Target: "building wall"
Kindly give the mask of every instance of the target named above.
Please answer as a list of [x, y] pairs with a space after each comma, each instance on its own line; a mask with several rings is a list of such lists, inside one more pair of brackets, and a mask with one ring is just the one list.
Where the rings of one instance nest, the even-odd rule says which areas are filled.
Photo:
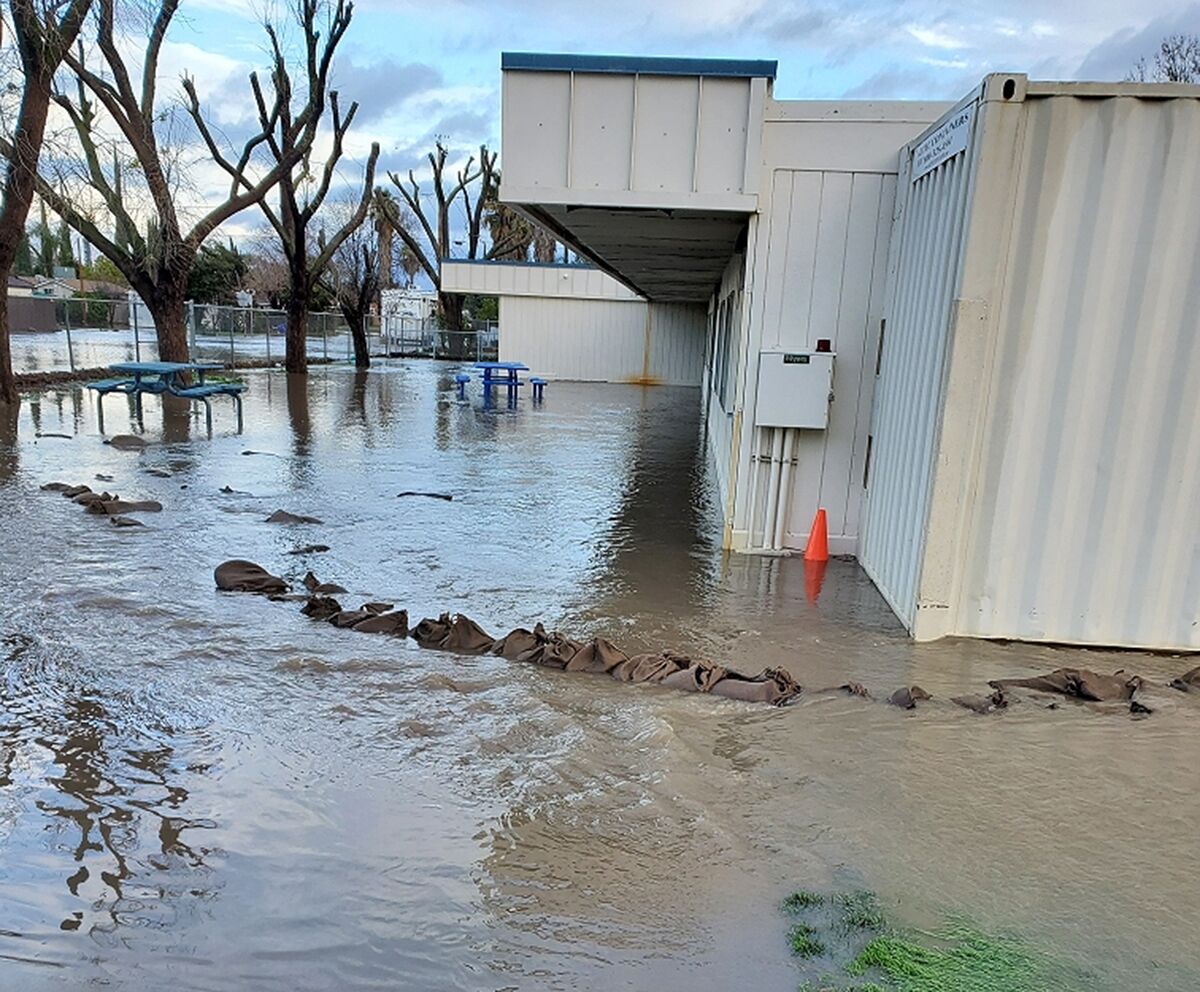
[[442, 285], [447, 292], [496, 296], [559, 297], [582, 299], [636, 301], [643, 298], [602, 270], [588, 266], [504, 261], [500, 262], [445, 260], [442, 264]]
[[[1193, 402], [1200, 385], [1200, 200], [1200, 88], [1026, 83], [1023, 77], [989, 77], [982, 87], [966, 164], [970, 180], [957, 222], [953, 208], [922, 236], [919, 209], [902, 213], [902, 244], [923, 238], [952, 259], [961, 224], [959, 271], [942, 313], [912, 327], [909, 341], [893, 340], [890, 312], [880, 395], [895, 393], [911, 404], [924, 389], [934, 390], [935, 426], [928, 441], [909, 435], [891, 463], [925, 462], [930, 479], [925, 518], [916, 532], [916, 595], [908, 620], [918, 640], [953, 634], [1167, 649], [1200, 649], [1200, 404]], [[878, 462], [872, 468], [865, 564], [877, 576], [876, 531], [911, 485]], [[913, 376], [901, 359], [904, 348], [929, 348], [929, 339], [944, 335], [945, 345], [932, 377]], [[920, 286], [903, 284], [919, 267], [900, 265], [895, 317]], [[901, 177], [902, 198], [919, 199], [919, 186]], [[878, 416], [903, 417], [904, 406], [890, 412], [880, 405]]]
[[502, 361], [520, 361], [530, 366], [534, 373], [553, 379], [699, 386], [705, 339], [705, 307], [697, 304], [650, 304], [635, 299], [631, 301], [512, 296], [500, 296], [500, 356]]

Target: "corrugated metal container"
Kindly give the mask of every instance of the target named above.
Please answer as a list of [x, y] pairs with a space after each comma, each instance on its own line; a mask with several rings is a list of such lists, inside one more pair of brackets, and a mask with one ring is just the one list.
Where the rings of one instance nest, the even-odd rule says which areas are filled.
[[534, 373], [553, 379], [695, 386], [700, 384], [705, 341], [706, 311], [703, 305], [673, 304], [545, 297], [500, 296], [500, 358], [505, 361], [520, 361], [530, 366]]
[[[876, 401], [863, 563], [918, 639], [954, 634], [1168, 649], [1200, 647], [1200, 310], [1200, 87], [1037, 83], [1004, 75], [988, 77], [980, 90], [905, 150], [900, 185], [891, 292]], [[951, 122], [966, 115], [966, 135], [956, 137]]]

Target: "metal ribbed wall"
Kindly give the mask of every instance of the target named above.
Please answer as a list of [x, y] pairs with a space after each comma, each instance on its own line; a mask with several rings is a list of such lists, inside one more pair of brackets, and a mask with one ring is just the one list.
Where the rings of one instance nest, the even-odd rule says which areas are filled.
[[911, 627], [916, 605], [918, 572], [921, 562], [951, 304], [962, 256], [964, 207], [969, 184], [971, 157], [968, 149], [911, 183], [910, 163], [905, 163], [899, 179], [898, 210], [891, 265], [892, 295], [879, 358], [880, 375], [875, 386], [868, 488], [860, 561], [902, 621]]
[[1200, 647], [1200, 257], [1200, 99], [1076, 98], [1068, 93], [1035, 97], [1032, 82], [1025, 108], [1023, 145], [1004, 293], [995, 324], [996, 341], [963, 566], [956, 628], [958, 633], [1165, 648]]
[[702, 305], [565, 299], [549, 297], [501, 296], [500, 301], [500, 359], [525, 362], [535, 373], [554, 379], [684, 385], [700, 385], [706, 333], [706, 308]]

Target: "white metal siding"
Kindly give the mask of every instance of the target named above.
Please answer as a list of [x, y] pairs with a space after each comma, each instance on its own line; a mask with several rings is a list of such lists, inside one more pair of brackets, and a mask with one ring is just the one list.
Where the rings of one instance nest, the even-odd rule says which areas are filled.
[[500, 303], [500, 359], [525, 362], [534, 373], [553, 379], [685, 385], [700, 384], [705, 336], [705, 308], [699, 305], [501, 296]]
[[[762, 350], [812, 350], [820, 339], [830, 339], [836, 357], [829, 425], [824, 431], [798, 431], [790, 492], [780, 497], [790, 502], [783, 543], [787, 548], [804, 546], [816, 508], [826, 508], [830, 537], [839, 552], [855, 550], [859, 529], [863, 471], [870, 414], [879, 323], [882, 313], [887, 253], [896, 184], [895, 176], [875, 173], [816, 172], [780, 170], [773, 173], [766, 280], [761, 298]], [[760, 464], [757, 494], [765, 501], [767, 465]]]
[[550, 265], [521, 263], [449, 261], [443, 261], [441, 270], [442, 288], [445, 292], [502, 296], [566, 297], [576, 299], [600, 299], [637, 301], [642, 298], [602, 270], [582, 266]]
[[870, 471], [860, 561], [902, 621], [911, 628], [916, 605], [941, 396], [941, 385], [951, 307], [961, 261], [964, 207], [970, 180], [971, 152], [969, 148], [912, 183], [910, 155], [902, 165], [897, 196], [897, 218], [890, 277], [893, 294], [887, 308], [880, 363], [881, 375], [874, 390]]
[[963, 574], [957, 633], [1165, 648], [1200, 646], [1200, 282], [1200, 99], [1147, 100], [1121, 96], [1102, 100], [1052, 96], [1026, 100], [1023, 145], [1004, 295], [995, 320], [996, 343]]

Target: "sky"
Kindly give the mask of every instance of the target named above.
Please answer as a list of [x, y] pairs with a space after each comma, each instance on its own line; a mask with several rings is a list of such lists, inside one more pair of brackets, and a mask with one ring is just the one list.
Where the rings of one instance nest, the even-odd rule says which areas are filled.
[[[373, 140], [381, 143], [381, 170], [418, 168], [435, 135], [445, 135], [460, 154], [484, 142], [499, 147], [499, 56], [503, 50], [778, 59], [776, 98], [875, 98], [958, 99], [990, 71], [1024, 72], [1038, 79], [1121, 79], [1169, 33], [1200, 32], [1200, 1], [1146, 0], [1010, 0], [1002, 4], [962, 0], [871, 0], [837, 3], [790, 0], [590, 0], [357, 0], [351, 25], [335, 60], [334, 83], [345, 107], [352, 99], [361, 104], [342, 172], [349, 182]], [[212, 118], [234, 139], [252, 123], [247, 73], [264, 62], [263, 18], [279, 19], [278, 9], [261, 0], [183, 0], [160, 64], [160, 93], [178, 92], [171, 81], [190, 73]], [[257, 221], [245, 216], [225, 229], [246, 238]]]

